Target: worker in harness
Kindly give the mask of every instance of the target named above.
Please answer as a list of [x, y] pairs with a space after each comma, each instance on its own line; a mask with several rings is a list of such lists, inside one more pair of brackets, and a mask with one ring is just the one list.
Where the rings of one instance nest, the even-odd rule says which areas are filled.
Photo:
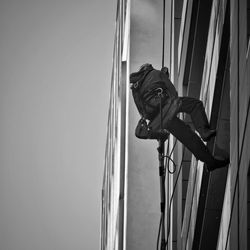
[[[130, 80], [133, 97], [138, 110], [142, 117], [139, 122], [136, 129], [136, 136], [141, 139], [160, 139], [164, 137], [167, 138], [169, 133], [173, 135], [191, 151], [197, 159], [205, 163], [209, 172], [225, 166], [229, 164], [229, 159], [214, 157], [202, 140], [206, 142], [216, 135], [216, 130], [210, 129], [206, 113], [202, 101], [191, 97], [178, 97], [178, 94], [174, 86], [169, 79], [168, 69], [164, 67], [160, 70], [154, 69], [152, 65], [147, 63], [141, 66], [138, 72], [130, 74]], [[176, 116], [180, 111], [190, 115], [196, 131], [199, 133], [200, 137], [183, 121]]]

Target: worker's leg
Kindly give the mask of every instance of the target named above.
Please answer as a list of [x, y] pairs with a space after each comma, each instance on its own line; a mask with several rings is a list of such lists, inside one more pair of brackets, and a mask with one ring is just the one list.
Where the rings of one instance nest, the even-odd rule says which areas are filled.
[[202, 101], [199, 100], [195, 98], [189, 97], [180, 97], [181, 101], [181, 105], [179, 109], [179, 112], [183, 112], [188, 114], [192, 117], [191, 118], [196, 130], [197, 130], [200, 128], [208, 128], [209, 126], [208, 120], [205, 111]]
[[164, 132], [166, 130], [172, 134], [186, 147], [194, 154], [196, 158], [206, 163], [209, 171], [222, 167], [228, 164], [228, 159], [217, 159], [213, 157], [213, 156], [197, 134], [187, 125], [181, 120], [175, 116], [171, 119], [166, 115], [164, 115], [164, 108], [163, 111], [162, 131], [160, 124], [160, 114], [153, 120], [149, 123], [150, 131], [146, 125], [144, 131], [146, 136], [143, 136], [146, 138], [155, 139], [160, 137], [161, 135], [164, 139], [166, 135]]
[[196, 158], [210, 165], [214, 163], [214, 158], [206, 146], [201, 140], [199, 136], [187, 125], [183, 121], [176, 117], [173, 118], [173, 119], [166, 124], [163, 124], [164, 129], [165, 128], [172, 134], [182, 143], [194, 154]]
[[203, 139], [203, 140], [207, 141], [210, 138], [215, 135], [215, 130], [211, 130], [209, 129], [209, 125], [203, 102], [195, 98], [189, 97], [181, 97], [181, 105], [179, 109], [179, 112], [183, 112], [188, 114], [190, 115], [195, 128], [199, 133]]

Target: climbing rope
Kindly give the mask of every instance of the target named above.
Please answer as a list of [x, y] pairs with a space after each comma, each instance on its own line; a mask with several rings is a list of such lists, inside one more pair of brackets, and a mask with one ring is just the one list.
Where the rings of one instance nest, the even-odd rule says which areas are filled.
[[[175, 138], [175, 142], [169, 155], [167, 155], [167, 152], [169, 152], [169, 140], [166, 152], [165, 154], [164, 152], [165, 164], [164, 168], [164, 172], [165, 174], [167, 171], [168, 175], [168, 186], [169, 184], [169, 174], [174, 174], [176, 171], [177, 167], [174, 161], [171, 157], [176, 146], [177, 140]], [[183, 158], [184, 154], [184, 149], [179, 170], [178, 171], [176, 180], [174, 186], [170, 201], [167, 212], [168, 223], [167, 232], [167, 237], [165, 245], [168, 249], [168, 243], [170, 232], [170, 217], [171, 213], [170, 213], [174, 195], [182, 167]], [[166, 4], [165, 0], [163, 0], [163, 13], [162, 34], [162, 69], [165, 65], [165, 20]], [[156, 249], [158, 250], [159, 246], [159, 243], [161, 228], [162, 227], [164, 222], [163, 219], [163, 215], [161, 214], [159, 225], [157, 240], [157, 244]], [[162, 116], [162, 94], [161, 92], [159, 96], [160, 98], [160, 126], [161, 130], [163, 129], [162, 122], [163, 117]], [[172, 162], [173, 166], [173, 170], [171, 172], [170, 167], [170, 162]], [[164, 173], [164, 176], [164, 181], [166, 177]], [[172, 0], [171, 1], [171, 9], [172, 7]], [[172, 14], [172, 8], [171, 10], [171, 16]], [[171, 18], [172, 20], [172, 15]]]
[[[183, 165], [183, 161], [184, 157], [185, 148], [184, 146], [183, 150], [180, 167], [178, 171], [176, 179], [174, 185], [173, 191], [171, 196], [169, 205], [167, 211], [167, 215], [168, 221], [167, 219], [168, 224], [167, 231], [166, 245], [168, 248], [168, 244], [170, 232], [170, 217], [171, 213], [170, 213], [173, 201], [174, 196], [179, 178]], [[176, 172], [177, 167], [175, 163], [172, 159], [171, 157], [175, 147], [176, 147], [177, 139], [175, 139], [175, 142], [172, 149], [170, 154], [167, 158], [165, 165], [165, 174], [166, 172], [166, 168], [170, 169], [169, 168], [169, 160], [171, 159], [175, 167], [175, 169], [173, 172], [167, 171], [172, 174]], [[157, 239], [157, 245], [156, 249], [158, 250], [159, 248], [159, 243], [160, 231], [162, 224], [162, 216], [161, 216], [159, 224], [158, 234]], [[169, 148], [169, 143], [168, 146], [167, 148]]]
[[164, 67], [165, 63], [165, 13], [166, 5], [165, 0], [163, 0], [163, 17], [162, 32], [162, 37], [163, 35], [162, 39], [163, 37], [162, 42], [162, 68]]

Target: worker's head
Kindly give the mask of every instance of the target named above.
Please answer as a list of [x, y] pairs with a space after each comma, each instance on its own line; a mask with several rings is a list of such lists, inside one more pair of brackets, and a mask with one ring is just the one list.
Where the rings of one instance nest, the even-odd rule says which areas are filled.
[[152, 64], [147, 63], [143, 64], [141, 67], [140, 65], [139, 71], [142, 71], [148, 68], [152, 68]]

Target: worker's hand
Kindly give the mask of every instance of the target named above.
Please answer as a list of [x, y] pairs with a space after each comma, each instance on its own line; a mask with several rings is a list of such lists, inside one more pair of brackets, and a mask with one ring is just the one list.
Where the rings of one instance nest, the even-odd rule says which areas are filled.
[[136, 128], [135, 133], [136, 137], [140, 139], [148, 139], [149, 135], [149, 132], [147, 122], [144, 118], [141, 118], [138, 123]]

